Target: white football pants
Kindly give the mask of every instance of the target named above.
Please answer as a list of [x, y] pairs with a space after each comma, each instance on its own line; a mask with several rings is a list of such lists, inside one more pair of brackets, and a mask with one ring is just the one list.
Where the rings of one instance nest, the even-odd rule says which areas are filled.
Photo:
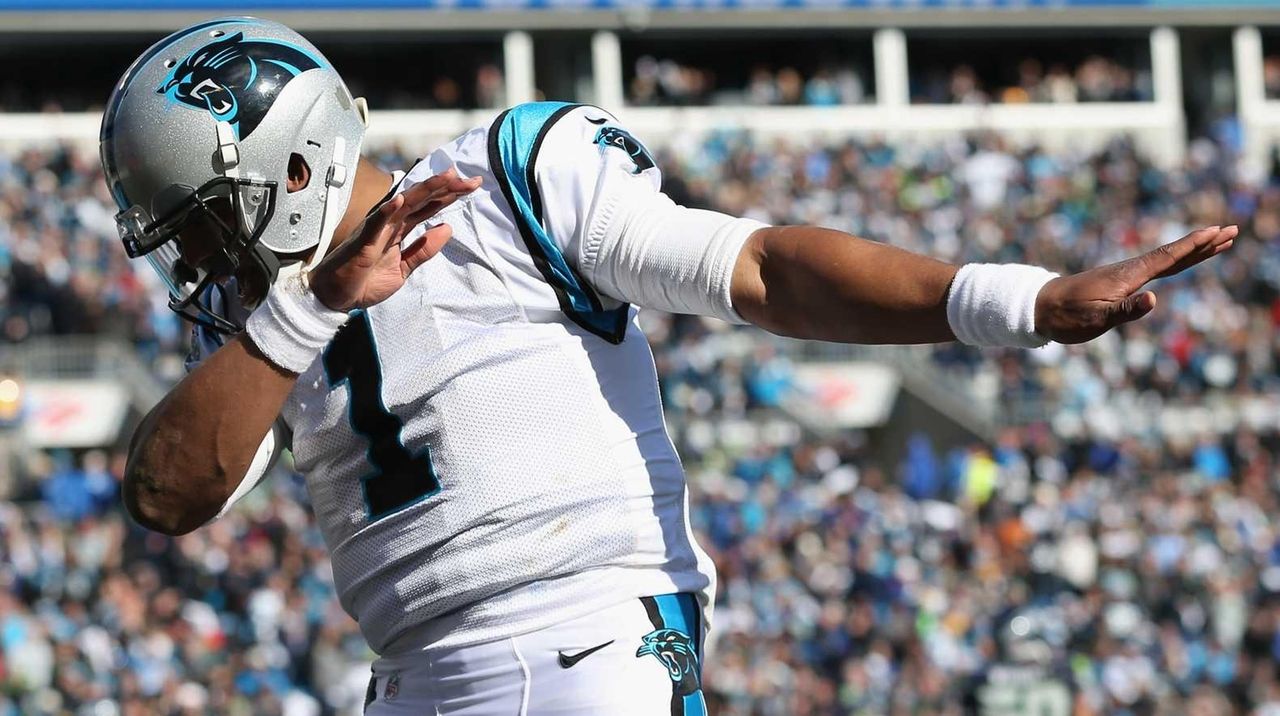
[[365, 716], [707, 716], [701, 685], [701, 664], [704, 629], [694, 596], [687, 594], [671, 594], [629, 601], [609, 609], [525, 635], [456, 649], [431, 649], [375, 661], [366, 700]]

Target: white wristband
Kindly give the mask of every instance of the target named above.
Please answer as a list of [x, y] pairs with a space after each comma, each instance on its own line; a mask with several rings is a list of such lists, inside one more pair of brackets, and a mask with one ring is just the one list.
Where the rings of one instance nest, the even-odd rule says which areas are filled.
[[947, 302], [947, 319], [958, 341], [969, 345], [1034, 348], [1049, 342], [1035, 332], [1035, 309], [1037, 296], [1042, 288], [1058, 274], [1039, 267], [1019, 264], [967, 264], [959, 269], [952, 283]]
[[312, 291], [303, 284], [302, 276], [289, 277], [272, 285], [265, 301], [249, 315], [245, 328], [256, 346], [272, 363], [293, 373], [301, 374], [310, 366], [350, 317], [346, 312], [333, 310], [322, 304]]

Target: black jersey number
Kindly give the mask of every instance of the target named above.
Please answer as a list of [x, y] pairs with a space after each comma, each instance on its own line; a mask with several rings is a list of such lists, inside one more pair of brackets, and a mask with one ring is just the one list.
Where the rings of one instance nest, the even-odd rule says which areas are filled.
[[354, 430], [368, 441], [368, 459], [373, 470], [361, 478], [367, 514], [370, 521], [383, 518], [438, 492], [440, 485], [431, 463], [429, 450], [425, 448], [417, 454], [409, 453], [402, 441], [403, 420], [386, 409], [382, 395], [382, 370], [368, 315], [362, 310], [340, 329], [323, 354], [323, 362], [330, 388], [334, 389], [345, 383], [349, 391], [349, 418]]

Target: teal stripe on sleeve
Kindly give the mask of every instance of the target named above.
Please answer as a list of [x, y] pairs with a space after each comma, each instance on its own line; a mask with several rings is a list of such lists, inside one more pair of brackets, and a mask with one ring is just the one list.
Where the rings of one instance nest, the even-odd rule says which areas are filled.
[[571, 319], [594, 333], [615, 343], [620, 342], [626, 326], [628, 306], [605, 310], [594, 292], [568, 262], [543, 222], [543, 208], [535, 172], [538, 151], [546, 134], [558, 119], [580, 105], [561, 102], [538, 102], [519, 105], [502, 114], [490, 130], [490, 158], [491, 168], [509, 202], [522, 235], [538, 269], [557, 293], [562, 308]]

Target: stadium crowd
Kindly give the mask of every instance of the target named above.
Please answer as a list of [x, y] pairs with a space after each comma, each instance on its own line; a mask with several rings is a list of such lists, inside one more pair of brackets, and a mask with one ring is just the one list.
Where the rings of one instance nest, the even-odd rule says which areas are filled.
[[[1094, 154], [1015, 150], [992, 135], [928, 147], [775, 143], [727, 133], [683, 138], [660, 155], [668, 190], [678, 201], [771, 221], [823, 224], [955, 261], [1027, 261], [1069, 271], [1128, 256], [1204, 224], [1241, 222], [1243, 235], [1231, 252], [1192, 274], [1158, 285], [1161, 305], [1146, 321], [1085, 347], [999, 352], [948, 346], [930, 350], [940, 373], [994, 387], [990, 392], [1016, 420], [992, 441], [945, 449], [915, 435], [901, 464], [881, 464], [868, 448], [875, 435], [808, 436], [780, 409], [793, 384], [792, 356], [758, 332], [694, 318], [644, 314], [678, 448], [690, 473], [694, 525], [717, 564], [721, 585], [704, 679], [714, 714], [950, 714], [1000, 702], [1039, 714], [1280, 714], [1280, 556], [1276, 361], [1280, 347], [1280, 185], [1274, 176], [1239, 176], [1230, 146], [1197, 140], [1184, 167], [1161, 172], [1121, 140]], [[0, 714], [322, 714], [359, 712], [370, 654], [334, 600], [326, 554], [298, 477], [284, 467], [230, 516], [178, 540], [144, 533], [122, 514], [116, 493], [124, 457], [116, 451], [27, 455], [0, 509]], [[128, 337], [165, 374], [183, 349], [184, 331], [156, 296], [152, 277], [123, 260], [93, 153], [60, 149], [0, 155], [0, 319], [7, 342], [47, 333], [98, 332]], [[1062, 692], [993, 674], [993, 664], [1036, 669], [1035, 683], [1062, 682]]]
[[1015, 77], [1011, 81], [1001, 78], [981, 76], [970, 64], [961, 64], [945, 69], [925, 70], [913, 87], [912, 98], [914, 103], [935, 104], [976, 104], [999, 103], [1008, 104], [1149, 101], [1154, 97], [1150, 71], [1137, 71], [1123, 63], [1100, 55], [1090, 55], [1073, 68], [1063, 63], [1054, 63], [1046, 67], [1039, 59], [1027, 57], [1013, 64]]
[[[754, 64], [741, 82], [731, 82], [718, 75], [714, 68], [646, 54], [636, 60], [628, 91], [628, 103], [638, 106], [696, 105], [809, 106], [857, 105], [872, 101], [869, 75], [864, 68], [848, 62], [820, 64], [808, 70], [791, 65], [776, 67], [764, 62]], [[925, 67], [912, 74], [911, 100], [919, 104], [1008, 104], [1149, 101], [1153, 98], [1150, 71], [1140, 71], [1102, 55], [1090, 55], [1073, 67], [1063, 63], [1046, 64], [1030, 56], [1000, 70], [1004, 77], [988, 76], [971, 64], [961, 63], [938, 68]], [[1266, 74], [1269, 97], [1280, 71], [1279, 57], [1267, 59]]]
[[717, 79], [717, 74], [712, 68], [683, 63], [669, 58], [658, 59], [646, 54], [636, 61], [634, 74], [630, 81], [628, 99], [630, 104], [638, 106], [703, 105], [793, 105], [826, 106], [860, 104], [870, 101], [861, 69], [849, 64], [826, 64], [806, 73], [793, 66], [773, 67], [766, 63], [754, 64], [742, 86], [732, 86]]

